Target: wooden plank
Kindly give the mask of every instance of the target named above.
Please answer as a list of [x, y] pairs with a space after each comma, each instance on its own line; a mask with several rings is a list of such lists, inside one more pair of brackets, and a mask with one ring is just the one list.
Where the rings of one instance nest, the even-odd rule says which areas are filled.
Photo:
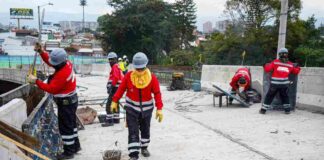
[[0, 133], [0, 138], [4, 138], [3, 139], [12, 143], [13, 143], [19, 147], [24, 150], [45, 160], [49, 160], [51, 159], [42, 154], [22, 144], [4, 135]]
[[6, 149], [10, 152], [26, 160], [31, 160], [33, 159], [29, 157], [20, 151], [9, 147], [9, 146], [5, 144], [0, 141], [0, 146], [1, 146]]
[[14, 128], [8, 125], [2, 121], [0, 119], [0, 133], [13, 139], [31, 148], [36, 147], [38, 150], [40, 146], [40, 145], [39, 141], [33, 137]]

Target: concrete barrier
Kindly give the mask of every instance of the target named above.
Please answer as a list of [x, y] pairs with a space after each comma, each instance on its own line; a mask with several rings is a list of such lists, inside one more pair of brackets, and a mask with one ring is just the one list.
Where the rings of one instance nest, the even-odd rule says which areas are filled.
[[[0, 108], [0, 119], [9, 125], [21, 131], [21, 127], [23, 123], [27, 118], [27, 107], [25, 101], [21, 99], [13, 99], [13, 100], [6, 104], [1, 107]], [[4, 140], [0, 138], [0, 144], [1, 142], [0, 149], [0, 159], [2, 160], [11, 159], [18, 160], [22, 160], [24, 159], [17, 155], [18, 154], [24, 155], [24, 153], [15, 145], [14, 144]]]
[[92, 64], [92, 69], [90, 73], [91, 75], [95, 75], [108, 77], [109, 74], [111, 69], [110, 65], [107, 63], [103, 64]]
[[[297, 107], [300, 108], [324, 113], [324, 68], [302, 68], [301, 74], [299, 76], [297, 92]], [[226, 89], [230, 88], [229, 83], [232, 77], [240, 66], [233, 66], [211, 65], [203, 65], [202, 72], [202, 76], [201, 80], [202, 88], [206, 90], [214, 90], [211, 84], [216, 84]], [[263, 67], [259, 66], [247, 66], [251, 69], [252, 79], [257, 81], [263, 85]]]

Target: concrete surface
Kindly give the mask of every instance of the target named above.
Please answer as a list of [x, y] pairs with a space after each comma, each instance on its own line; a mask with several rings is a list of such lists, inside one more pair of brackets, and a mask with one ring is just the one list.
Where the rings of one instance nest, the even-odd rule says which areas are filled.
[[[303, 67], [299, 76], [297, 92], [297, 107], [313, 111], [320, 112], [324, 113], [324, 68], [305, 68]], [[211, 65], [203, 65], [201, 83], [203, 88], [210, 90], [214, 90], [211, 84], [216, 84], [222, 87], [228, 89], [229, 87], [229, 83], [232, 77], [240, 66], [233, 66]], [[247, 66], [251, 69], [252, 79], [259, 81], [262, 85], [263, 81], [263, 68], [259, 66]]]
[[[25, 101], [21, 99], [13, 99], [13, 100], [6, 104], [1, 107], [0, 108], [0, 120], [17, 129], [21, 131], [21, 127], [23, 123], [27, 118], [27, 107]], [[24, 158], [19, 157], [15, 152], [20, 152], [18, 153], [23, 154], [19, 148], [15, 145], [0, 138], [0, 159], [3, 160], [10, 160], [8, 159], [15, 160], [19, 160]]]
[[[258, 111], [262, 105], [256, 104], [249, 108], [241, 108], [236, 105], [228, 107], [219, 108], [212, 105], [212, 95], [204, 92], [180, 91], [168, 92], [164, 86], [161, 87], [164, 105], [164, 119], [162, 123], [158, 123], [156, 120], [152, 118], [151, 134], [151, 143], [149, 149], [152, 154], [150, 158], [143, 158], [141, 155], [140, 159], [159, 160], [213, 160], [217, 159], [224, 160], [261, 160], [265, 159], [272, 160], [321, 160], [324, 156], [324, 116], [301, 110], [297, 110], [289, 115], [276, 111], [270, 111], [265, 115], [260, 115]], [[79, 136], [83, 150], [75, 156], [75, 160], [97, 160], [101, 159], [103, 152], [109, 149], [119, 149], [123, 151], [122, 160], [128, 159], [127, 154], [127, 140], [128, 130], [124, 127], [124, 123], [110, 127], [103, 128], [97, 123], [94, 124], [85, 126], [85, 130], [79, 132]], [[105, 86], [107, 81], [106, 77], [96, 76], [87, 76], [83, 77], [78, 77], [78, 85], [88, 87], [88, 90], [79, 92], [80, 98], [88, 98], [103, 97], [107, 96]], [[99, 112], [105, 111], [103, 107], [97, 106], [91, 106]], [[118, 147], [114, 147], [115, 141], [118, 141]]]

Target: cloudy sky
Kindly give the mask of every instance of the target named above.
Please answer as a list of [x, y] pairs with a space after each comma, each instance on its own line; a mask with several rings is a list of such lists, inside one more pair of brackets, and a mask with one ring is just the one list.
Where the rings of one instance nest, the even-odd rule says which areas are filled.
[[[4, 19], [9, 19], [9, 8], [33, 8], [35, 13], [36, 11], [37, 5], [41, 5], [51, 1], [55, 6], [47, 6], [46, 11], [47, 15], [50, 15], [51, 19], [60, 20], [68, 20], [73, 17], [66, 16], [62, 16], [62, 14], [57, 14], [56, 18], [52, 13], [57, 12], [68, 13], [82, 16], [81, 15], [82, 9], [79, 5], [79, 0], [0, 0], [0, 13], [3, 15], [7, 15], [7, 17], [1, 17], [0, 22], [3, 23]], [[194, 0], [197, 6], [198, 26], [200, 28], [202, 23], [208, 20], [214, 22], [218, 20], [224, 19], [223, 14], [224, 4], [226, 0]], [[303, 4], [303, 9], [301, 15], [302, 18], [306, 18], [314, 14], [318, 18], [324, 18], [324, 0], [302, 0]], [[112, 9], [107, 5], [106, 0], [88, 0], [88, 5], [85, 9], [87, 15], [86, 19], [95, 20], [97, 16], [112, 11]], [[173, 2], [175, 0], [165, 0], [169, 2]], [[50, 19], [44, 18], [48, 21]]]

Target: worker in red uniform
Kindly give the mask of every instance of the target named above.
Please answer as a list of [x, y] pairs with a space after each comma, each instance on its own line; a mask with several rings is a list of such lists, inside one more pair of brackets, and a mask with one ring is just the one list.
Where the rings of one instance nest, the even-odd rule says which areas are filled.
[[118, 108], [115, 112], [111, 112], [110, 105], [111, 107], [112, 99], [118, 88], [124, 76], [117, 62], [117, 54], [113, 52], [110, 52], [108, 55], [108, 59], [111, 69], [107, 85], [107, 93], [109, 94], [108, 99], [106, 105], [107, 118], [111, 120], [108, 120], [107, 123], [111, 123], [108, 125], [112, 125], [114, 123], [119, 123], [119, 106]]
[[[252, 101], [253, 93], [251, 89], [251, 74], [249, 69], [245, 67], [243, 68], [239, 68], [233, 77], [230, 83], [231, 88], [232, 86], [231, 93], [233, 95], [235, 95], [237, 93], [243, 96], [240, 97], [243, 97], [247, 103], [252, 104]], [[232, 104], [233, 100], [234, 99], [230, 97], [229, 99], [229, 103]]]
[[[139, 52], [134, 55], [132, 63], [135, 70], [127, 73], [124, 78], [121, 84], [113, 98], [113, 101], [111, 107], [112, 110], [117, 110], [118, 102], [123, 95], [126, 90], [126, 102], [125, 106], [126, 114], [126, 121], [128, 128], [129, 133], [128, 138], [128, 144], [129, 156], [131, 160], [137, 160], [139, 156], [138, 157], [140, 149], [142, 154], [145, 157], [149, 157], [150, 154], [147, 148], [150, 142], [150, 123], [152, 115], [154, 108], [154, 101], [157, 109], [156, 112], [156, 118], [160, 123], [163, 118], [162, 109], [163, 105], [161, 95], [159, 83], [157, 78], [146, 66], [148, 62], [147, 56], [143, 53]], [[154, 100], [153, 102], [152, 93], [154, 96]]]
[[76, 112], [78, 104], [78, 97], [76, 91], [76, 78], [74, 73], [72, 64], [67, 58], [67, 54], [64, 49], [54, 49], [50, 54], [44, 51], [41, 45], [35, 44], [35, 49], [40, 55], [45, 63], [54, 68], [55, 72], [48, 78], [47, 82], [43, 82], [32, 75], [28, 75], [28, 81], [33, 84], [35, 84], [41, 89], [53, 95], [53, 98], [58, 107], [58, 117], [59, 129], [64, 145], [63, 147], [64, 151], [63, 153], [57, 156], [57, 159], [72, 159], [74, 156], [74, 154], [81, 150], [81, 149], [78, 137], [76, 119]]
[[280, 58], [275, 60], [270, 63], [264, 65], [264, 71], [267, 72], [272, 72], [271, 76], [270, 85], [269, 91], [267, 93], [264, 102], [260, 111], [261, 114], [265, 114], [267, 110], [270, 106], [273, 100], [277, 93], [279, 93], [283, 104], [284, 110], [286, 114], [289, 114], [291, 109], [289, 99], [288, 92], [289, 84], [291, 83], [289, 80], [289, 76], [290, 74], [294, 74], [298, 75], [300, 71], [301, 70], [299, 66], [294, 66], [294, 64], [288, 60], [288, 50], [285, 48], [281, 48], [278, 53]]

